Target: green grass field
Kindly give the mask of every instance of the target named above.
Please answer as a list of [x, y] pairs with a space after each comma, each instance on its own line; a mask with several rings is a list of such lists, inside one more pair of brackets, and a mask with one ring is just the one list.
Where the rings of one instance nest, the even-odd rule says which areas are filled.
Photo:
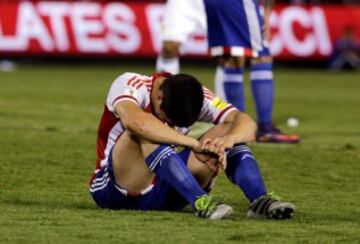
[[[152, 73], [152, 65], [81, 65], [55, 65], [44, 66], [24, 65], [13, 73], [0, 73], [0, 243], [255, 243], [360, 243], [360, 74], [355, 72], [331, 73], [322, 70], [276, 69], [276, 103], [274, 120], [278, 126], [287, 131], [300, 133], [303, 141], [297, 145], [270, 145], [254, 144], [250, 145], [260, 164], [269, 191], [275, 191], [284, 199], [294, 202], [298, 208], [295, 218], [287, 221], [259, 220], [250, 220], [245, 217], [248, 204], [242, 193], [228, 182], [222, 173], [214, 190], [214, 194], [236, 208], [232, 219], [216, 222], [197, 218], [187, 209], [181, 212], [108, 211], [97, 208], [89, 195], [87, 183], [95, 164], [96, 153], [95, 144], [98, 122], [102, 112], [105, 97], [112, 80], [119, 74], [126, 71], [136, 71], [142, 73]], [[196, 74], [207, 86], [212, 87], [213, 68], [184, 66], [184, 72]], [[287, 117], [296, 117], [301, 121], [298, 128], [286, 128]], [[247, 110], [250, 115], [255, 115], [247, 81]]]

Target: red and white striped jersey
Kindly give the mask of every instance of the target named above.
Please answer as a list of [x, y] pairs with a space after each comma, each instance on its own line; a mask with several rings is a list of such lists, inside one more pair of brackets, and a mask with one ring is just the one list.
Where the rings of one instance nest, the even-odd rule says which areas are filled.
[[[121, 118], [118, 118], [115, 111], [115, 105], [121, 101], [130, 101], [136, 104], [145, 111], [151, 113], [151, 106], [152, 108], [150, 97], [154, 80], [162, 74], [156, 74], [152, 76], [146, 76], [134, 73], [125, 73], [119, 76], [112, 84], [107, 97], [105, 106], [98, 130], [97, 149], [97, 161], [96, 170], [106, 165], [110, 151], [119, 137], [124, 131], [124, 127], [121, 122]], [[204, 98], [203, 106], [198, 119], [199, 122], [222, 123], [228, 114], [235, 109], [231, 104], [227, 103], [214, 95], [211, 91], [203, 86]], [[191, 128], [183, 128], [175, 127], [174, 129], [183, 134], [187, 134]]]

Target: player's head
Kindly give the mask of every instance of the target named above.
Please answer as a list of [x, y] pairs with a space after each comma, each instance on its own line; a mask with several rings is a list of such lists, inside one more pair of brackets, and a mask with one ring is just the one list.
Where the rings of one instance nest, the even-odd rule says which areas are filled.
[[164, 112], [166, 116], [170, 121], [174, 125], [181, 127], [187, 127], [195, 123], [199, 116], [203, 103], [203, 92], [201, 83], [194, 77], [190, 75], [184, 74], [179, 74], [168, 77], [164, 80], [159, 89], [163, 92], [162, 102], [160, 107]]

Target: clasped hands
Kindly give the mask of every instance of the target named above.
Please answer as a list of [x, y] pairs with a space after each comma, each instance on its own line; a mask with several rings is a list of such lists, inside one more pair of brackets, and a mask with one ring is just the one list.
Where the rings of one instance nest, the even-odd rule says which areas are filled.
[[235, 142], [234, 138], [230, 135], [223, 136], [210, 138], [204, 138], [195, 146], [192, 149], [195, 153], [196, 158], [200, 161], [208, 166], [211, 170], [216, 171], [220, 168], [225, 170], [227, 165], [226, 153], [226, 149], [230, 149], [234, 146]]

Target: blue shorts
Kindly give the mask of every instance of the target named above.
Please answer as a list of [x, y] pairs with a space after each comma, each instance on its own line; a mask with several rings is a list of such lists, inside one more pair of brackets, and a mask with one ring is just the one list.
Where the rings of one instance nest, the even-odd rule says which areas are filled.
[[[109, 157], [108, 164], [100, 169], [90, 183], [90, 192], [97, 205], [103, 208], [107, 208], [116, 210], [121, 209], [152, 210], [179, 210], [183, 208], [189, 203], [173, 188], [169, 184], [157, 177], [156, 177], [152, 186], [151, 186], [140, 194], [131, 194], [119, 186], [115, 184], [112, 162], [112, 157]], [[184, 162], [187, 162], [190, 152], [187, 148], [178, 154], [182, 158]]]
[[204, 0], [207, 17], [208, 31], [208, 39], [211, 56], [220, 56], [224, 55], [252, 57], [266, 56], [270, 56], [270, 51], [266, 42], [263, 37], [264, 20], [260, 13], [260, 10], [257, 1], [251, 0], [228, 0], [224, 1], [214, 0]]

